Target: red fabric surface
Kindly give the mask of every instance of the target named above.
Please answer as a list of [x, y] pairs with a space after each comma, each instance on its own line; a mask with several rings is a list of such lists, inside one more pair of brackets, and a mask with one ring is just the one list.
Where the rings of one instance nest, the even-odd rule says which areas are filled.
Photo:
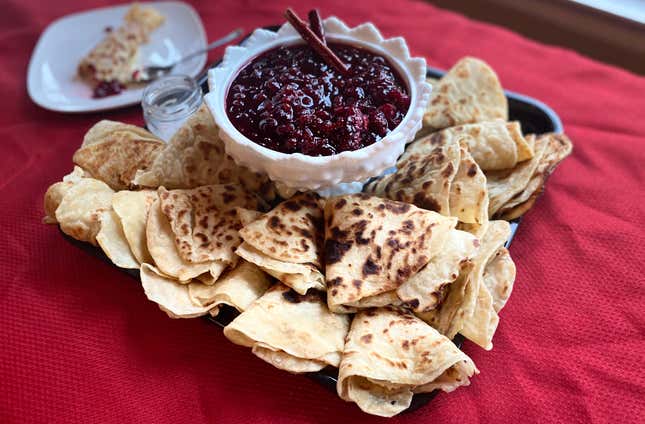
[[[558, 111], [575, 145], [574, 152], [555, 172], [544, 195], [525, 218], [510, 250], [519, 270], [509, 305], [502, 312], [493, 350], [488, 353], [467, 342], [464, 348], [482, 370], [469, 387], [439, 396], [419, 411], [397, 417], [390, 422], [642, 422], [645, 415], [645, 379], [641, 368], [645, 355], [645, 280], [643, 276], [645, 204], [645, 119], [645, 79], [559, 48], [541, 45], [499, 28], [472, 21], [420, 2], [380, 0], [366, 4], [348, 1], [318, 2], [324, 15], [335, 14], [354, 25], [371, 19], [387, 36], [405, 35], [412, 52], [426, 57], [431, 65], [446, 68], [463, 55], [476, 55], [492, 65], [506, 88], [539, 98]], [[306, 378], [281, 372], [254, 357], [249, 350], [230, 344], [217, 328], [201, 320], [172, 320], [148, 301], [136, 281], [64, 241], [55, 227], [42, 225], [42, 196], [47, 186], [71, 170], [71, 157], [86, 130], [100, 117], [143, 123], [138, 107], [103, 114], [65, 115], [41, 110], [28, 99], [25, 84], [28, 59], [41, 31], [54, 19], [82, 9], [109, 4], [101, 0], [44, 2], [4, 0], [0, 17], [0, 255], [0, 278], [4, 286], [0, 294], [0, 422], [117, 422], [198, 423], [207, 422], [308, 423], [385, 421], [367, 415]], [[281, 13], [290, 2], [303, 14], [315, 2], [233, 1], [194, 2], [211, 40], [241, 25], [247, 29], [282, 21]]]

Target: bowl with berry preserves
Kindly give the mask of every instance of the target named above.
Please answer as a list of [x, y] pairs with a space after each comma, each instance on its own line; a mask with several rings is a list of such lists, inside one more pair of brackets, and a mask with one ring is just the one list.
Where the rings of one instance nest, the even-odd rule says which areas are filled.
[[337, 18], [331, 17], [316, 23], [316, 15], [310, 15], [310, 25], [306, 24], [288, 10], [286, 23], [276, 32], [258, 29], [241, 45], [228, 47], [221, 65], [209, 71], [209, 94], [204, 98], [218, 126], [227, 151], [238, 163], [258, 172], [266, 173], [283, 191], [310, 190], [331, 193], [360, 189], [361, 183], [390, 169], [419, 129], [431, 88], [425, 80], [426, 65], [424, 59], [411, 57], [403, 37], [384, 39], [375, 26], [369, 23], [350, 28]]

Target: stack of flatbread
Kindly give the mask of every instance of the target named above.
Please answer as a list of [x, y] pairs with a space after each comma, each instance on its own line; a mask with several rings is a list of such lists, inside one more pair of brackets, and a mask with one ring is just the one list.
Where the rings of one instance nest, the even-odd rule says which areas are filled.
[[484, 61], [466, 56], [456, 64], [439, 81], [433, 81], [433, 91], [423, 122], [424, 127], [419, 138], [408, 147], [397, 163], [397, 171], [368, 185], [366, 191], [380, 196], [412, 203], [419, 207], [458, 217], [461, 222], [481, 224], [492, 218], [510, 220], [518, 218], [529, 210], [543, 191], [546, 180], [556, 167], [572, 150], [572, 142], [563, 134], [523, 135], [519, 121], [508, 122], [508, 106], [504, 92], [495, 72]]
[[138, 269], [145, 295], [171, 317], [179, 319], [218, 314], [225, 305], [240, 312], [223, 330], [229, 341], [249, 348], [254, 355], [280, 369], [294, 373], [317, 372], [325, 368], [338, 370], [337, 393], [342, 399], [356, 403], [366, 413], [390, 417], [408, 408], [414, 394], [440, 390], [449, 392], [466, 385], [479, 372], [472, 360], [452, 342], [458, 334], [489, 351], [502, 311], [512, 291], [517, 269], [505, 245], [510, 235], [509, 220], [519, 217], [534, 204], [551, 172], [571, 151], [571, 141], [562, 134], [523, 135], [519, 122], [508, 122], [506, 98], [494, 72], [481, 60], [464, 58], [436, 83], [421, 134], [398, 160], [395, 172], [365, 184], [364, 192], [325, 199], [312, 192], [298, 193], [286, 199], [277, 199], [274, 185], [267, 177], [238, 166], [226, 153], [210, 114], [202, 107], [177, 133], [167, 145], [140, 127], [102, 120], [89, 131], [74, 158], [75, 170], [48, 189], [45, 198], [46, 223], [57, 223], [65, 234], [100, 247], [118, 268]]

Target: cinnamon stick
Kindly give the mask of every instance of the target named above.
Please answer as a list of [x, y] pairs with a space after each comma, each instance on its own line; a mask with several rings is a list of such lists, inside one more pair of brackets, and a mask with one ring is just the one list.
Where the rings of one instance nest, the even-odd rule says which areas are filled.
[[310, 28], [323, 43], [326, 44], [326, 40], [324, 34], [324, 30], [321, 19], [320, 15], [317, 9], [312, 9], [308, 14], [309, 24]]
[[293, 11], [290, 7], [285, 14], [287, 21], [294, 27], [304, 40], [315, 52], [319, 54], [324, 61], [330, 66], [337, 70], [342, 75], [348, 75], [348, 68], [335, 54], [330, 48], [319, 39], [316, 35]]

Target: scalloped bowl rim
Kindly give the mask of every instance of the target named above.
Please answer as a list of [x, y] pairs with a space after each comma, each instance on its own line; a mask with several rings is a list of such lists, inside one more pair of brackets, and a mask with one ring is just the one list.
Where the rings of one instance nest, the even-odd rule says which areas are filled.
[[[421, 125], [421, 116], [415, 122], [411, 122], [422, 105], [424, 110], [430, 95], [431, 86], [425, 81], [426, 59], [419, 57], [411, 57], [404, 39], [400, 37], [384, 39], [376, 27], [369, 22], [350, 28], [334, 16], [323, 20], [327, 39], [364, 48], [374, 53], [382, 55], [399, 73], [405, 82], [410, 98], [410, 106], [400, 124], [379, 141], [359, 149], [326, 156], [311, 156], [300, 153], [284, 153], [264, 147], [245, 136], [232, 124], [225, 109], [225, 103], [229, 88], [239, 72], [258, 56], [280, 45], [302, 44], [302, 39], [288, 23], [283, 25], [277, 32], [257, 28], [242, 45], [228, 47], [221, 64], [209, 71], [208, 81], [210, 90], [205, 100], [220, 130], [220, 135], [228, 148], [227, 138], [240, 146], [254, 151], [256, 155], [275, 163], [290, 162], [289, 167], [296, 169], [313, 166], [316, 170], [322, 170], [337, 162], [359, 162], [386, 149], [395, 149], [387, 165], [380, 164], [379, 168], [361, 178], [368, 178], [374, 176], [393, 166], [407, 143], [413, 139], [408, 135], [408, 140], [404, 140], [407, 134], [419, 129]], [[289, 181], [290, 177], [273, 175], [261, 164], [253, 164], [241, 159], [240, 163], [254, 170], [268, 173], [271, 178], [291, 187], [320, 189], [326, 186], [323, 182], [308, 184], [304, 180]], [[403, 59], [396, 56], [383, 47], [384, 43], [397, 44], [403, 49]], [[358, 38], [352, 34], [366, 30], [372, 32], [380, 41], [376, 42]], [[351, 175], [342, 177], [337, 181], [327, 178], [329, 186], [343, 182], [358, 181]], [[354, 173], [362, 174], [360, 163], [356, 163]], [[413, 65], [422, 68], [417, 75], [410, 69]], [[327, 28], [330, 23], [335, 26], [330, 33]], [[340, 28], [344, 33], [333, 32]]]

